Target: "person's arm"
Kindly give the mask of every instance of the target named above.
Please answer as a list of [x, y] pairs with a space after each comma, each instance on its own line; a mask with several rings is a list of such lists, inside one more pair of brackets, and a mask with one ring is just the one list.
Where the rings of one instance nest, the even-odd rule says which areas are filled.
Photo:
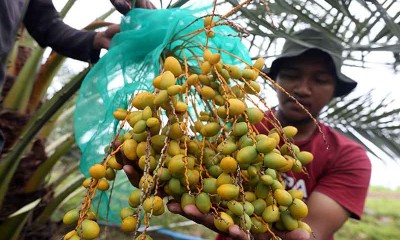
[[350, 216], [349, 212], [340, 205], [335, 201], [326, 195], [322, 193], [314, 191], [310, 196], [307, 201], [307, 205], [309, 209], [308, 216], [304, 220], [304, 222], [308, 223], [311, 228], [313, 232], [311, 239], [319, 240], [330, 239], [334, 234], [345, 222]]
[[[182, 209], [180, 203], [171, 201], [167, 205], [168, 208], [172, 213], [179, 214], [216, 232], [219, 232], [214, 225], [214, 217], [210, 213], [206, 214], [201, 213], [194, 204], [189, 204]], [[217, 238], [219, 240], [249, 240], [249, 235], [236, 224], [229, 227], [228, 232], [220, 233]], [[275, 234], [283, 239], [288, 240], [303, 240], [314, 239], [306, 230], [302, 229], [296, 229], [292, 231], [280, 231], [274, 230]], [[253, 234], [252, 239], [257, 240], [266, 240], [272, 237], [269, 233], [263, 233], [261, 234]]]
[[64, 23], [54, 6], [51, 0], [31, 0], [28, 6], [24, 19], [24, 24], [31, 35], [38, 42], [40, 46], [44, 47], [48, 46], [57, 52], [65, 56], [84, 61], [92, 62], [96, 62], [99, 57], [100, 49], [96, 49], [93, 47], [96, 32], [92, 31], [82, 31], [73, 28]]
[[329, 166], [328, 169], [318, 181], [315, 188], [306, 201], [309, 211], [308, 216], [303, 220], [309, 224], [314, 233], [315, 239], [320, 240], [330, 239], [334, 235], [337, 230], [339, 230], [349, 217], [360, 219], [362, 214], [368, 189], [371, 171], [371, 165], [364, 149], [357, 145], [352, 144], [342, 148], [337, 154], [333, 165]]

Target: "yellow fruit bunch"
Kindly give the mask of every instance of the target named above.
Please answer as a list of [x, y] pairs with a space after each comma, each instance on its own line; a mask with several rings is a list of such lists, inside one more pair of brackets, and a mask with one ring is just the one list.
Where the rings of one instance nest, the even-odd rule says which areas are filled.
[[[311, 153], [301, 150], [290, 141], [297, 134], [297, 129], [291, 126], [281, 127], [276, 118], [266, 115], [260, 108], [269, 108], [259, 94], [261, 87], [255, 80], [259, 77], [267, 77], [261, 70], [265, 64], [263, 59], [257, 59], [253, 64], [242, 67], [224, 63], [219, 49], [204, 46], [202, 55], [196, 57], [197, 66], [189, 65], [186, 58], [181, 59], [170, 55], [164, 59], [162, 72], [152, 81], [154, 92], [143, 91], [133, 96], [129, 109], [115, 109], [114, 117], [121, 122], [121, 132], [114, 141], [109, 155], [103, 163], [90, 167], [90, 177], [84, 183], [88, 193], [81, 210], [72, 210], [65, 215], [64, 223], [77, 225], [76, 229], [66, 235], [64, 239], [92, 239], [99, 234], [99, 228], [89, 209], [96, 190], [106, 191], [115, 177], [115, 171], [121, 170], [123, 164], [133, 165], [137, 172], [130, 181], [137, 187], [127, 200], [127, 206], [121, 210], [121, 229], [125, 232], [136, 232], [142, 220], [139, 216], [144, 216], [143, 221], [146, 226], [151, 217], [162, 215], [166, 208], [162, 196], [179, 200], [182, 207], [194, 203], [203, 214], [213, 214], [215, 227], [224, 233], [232, 224], [236, 224], [249, 233], [261, 233], [269, 231], [273, 235], [273, 229], [292, 230], [299, 228], [311, 229], [301, 220], [308, 215], [307, 205], [302, 201], [303, 193], [297, 190], [287, 190], [280, 174], [288, 171], [301, 172], [304, 166], [314, 159]], [[205, 17], [204, 28], [209, 38], [213, 36], [211, 17]], [[144, 232], [137, 239], [151, 239]], [[266, 122], [275, 127], [267, 130]], [[268, 134], [259, 134], [260, 129], [266, 130]]]

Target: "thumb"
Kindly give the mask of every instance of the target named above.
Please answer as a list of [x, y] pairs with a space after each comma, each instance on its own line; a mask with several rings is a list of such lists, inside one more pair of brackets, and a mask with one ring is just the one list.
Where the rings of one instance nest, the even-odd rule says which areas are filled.
[[129, 180], [133, 186], [138, 187], [139, 185], [140, 177], [138, 173], [132, 165], [124, 165], [123, 168], [124, 171]]
[[94, 39], [93, 48], [96, 49], [100, 49], [104, 48], [105, 49], [109, 49], [111, 39], [116, 33], [120, 32], [120, 26], [117, 24], [111, 24], [106, 30], [101, 32], [97, 32]]
[[120, 25], [118, 24], [113, 24], [109, 26], [105, 31], [105, 37], [109, 38], [111, 39], [115, 34], [120, 32]]

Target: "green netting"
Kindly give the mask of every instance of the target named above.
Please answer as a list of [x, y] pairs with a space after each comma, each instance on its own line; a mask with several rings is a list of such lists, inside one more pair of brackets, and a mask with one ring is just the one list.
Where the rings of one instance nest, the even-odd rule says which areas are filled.
[[[112, 113], [119, 107], [127, 109], [132, 95], [143, 90], [152, 91], [152, 80], [160, 73], [160, 57], [167, 52], [180, 58], [187, 57], [189, 66], [194, 60], [193, 56], [202, 56], [201, 46], [205, 46], [207, 39], [204, 32], [193, 37], [187, 34], [203, 28], [203, 20], [195, 20], [210, 13], [212, 8], [206, 7], [193, 6], [185, 9], [164, 9], [156, 10], [134, 9], [121, 19], [121, 32], [114, 37], [109, 51], [105, 54], [84, 79], [80, 90], [75, 112], [74, 122], [76, 141], [83, 153], [80, 168], [83, 174], [88, 177], [88, 171], [91, 165], [101, 162], [105, 156], [105, 149], [115, 137], [119, 126], [119, 121], [115, 120]], [[123, 171], [119, 171], [112, 190], [102, 193], [97, 193], [92, 206], [98, 209], [100, 216], [114, 222], [120, 222], [119, 212], [122, 207], [128, 206], [128, 198], [130, 193], [134, 188], [127, 179]], [[215, 36], [208, 43], [209, 48], [222, 50], [221, 56], [225, 64], [244, 65], [241, 61], [224, 52], [230, 52], [250, 65], [251, 61], [246, 47], [242, 44], [238, 35], [230, 26], [214, 26]], [[185, 46], [183, 52], [181, 46]]]

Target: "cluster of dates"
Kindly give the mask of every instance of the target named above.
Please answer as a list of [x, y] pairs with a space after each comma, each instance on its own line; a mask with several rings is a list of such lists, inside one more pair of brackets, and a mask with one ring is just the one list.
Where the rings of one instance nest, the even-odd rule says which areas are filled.
[[[182, 207], [194, 203], [203, 214], [213, 214], [215, 227], [224, 233], [231, 225], [236, 224], [249, 233], [273, 232], [273, 228], [281, 230], [291, 230], [302, 228], [311, 231], [308, 225], [301, 220], [308, 215], [307, 205], [302, 201], [303, 193], [297, 190], [286, 190], [280, 174], [288, 171], [301, 172], [304, 165], [313, 160], [312, 154], [306, 151], [302, 151], [290, 141], [297, 134], [297, 129], [291, 126], [281, 127], [275, 119], [269, 119], [252, 99], [259, 98], [260, 85], [255, 81], [259, 76], [264, 65], [264, 59], [257, 59], [253, 65], [242, 68], [238, 66], [225, 64], [217, 50], [204, 47], [202, 56], [197, 57], [198, 67], [188, 66], [186, 62], [169, 55], [164, 61], [162, 73], [153, 80], [154, 92], [142, 91], [134, 96], [129, 109], [116, 109], [113, 116], [121, 122], [125, 131], [118, 136], [112, 152], [103, 163], [90, 167], [90, 177], [83, 183], [88, 190], [89, 199], [94, 196], [95, 190], [106, 191], [115, 177], [115, 171], [121, 170], [123, 163], [133, 165], [137, 171], [136, 189], [131, 193], [126, 207], [121, 210], [121, 229], [125, 232], [136, 232], [143, 219], [144, 224], [148, 224], [150, 217], [162, 215], [166, 208], [160, 192], [165, 196], [180, 201]], [[65, 215], [64, 222], [70, 224], [77, 223], [77, 228], [66, 235], [64, 239], [92, 239], [98, 236], [100, 230], [93, 215], [84, 205], [81, 210], [73, 209]], [[260, 134], [258, 128], [265, 127], [265, 120], [274, 124], [274, 128], [267, 130], [268, 134]], [[151, 239], [143, 232], [137, 239]], [[211, 25], [206, 17], [205, 27]]]

